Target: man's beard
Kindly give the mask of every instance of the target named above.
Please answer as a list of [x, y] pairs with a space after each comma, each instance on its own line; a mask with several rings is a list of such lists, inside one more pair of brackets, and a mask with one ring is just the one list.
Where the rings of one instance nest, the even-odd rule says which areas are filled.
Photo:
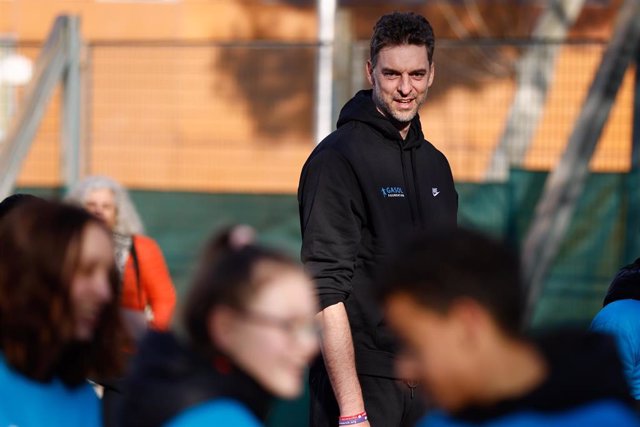
[[[421, 103], [417, 103], [417, 107], [413, 110], [408, 112], [403, 113], [397, 112], [392, 110], [388, 104], [379, 95], [375, 89], [373, 91], [373, 101], [377, 108], [382, 114], [396, 125], [400, 127], [403, 127], [407, 125], [414, 119], [418, 112], [419, 107], [421, 106], [424, 101], [424, 98]], [[393, 100], [390, 102], [394, 102]]]

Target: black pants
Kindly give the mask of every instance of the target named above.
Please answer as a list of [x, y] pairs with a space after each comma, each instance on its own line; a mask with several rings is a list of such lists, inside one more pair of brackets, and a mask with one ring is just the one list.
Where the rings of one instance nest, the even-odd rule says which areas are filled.
[[[369, 420], [372, 427], [414, 427], [419, 419], [426, 413], [427, 407], [421, 392], [411, 388], [403, 381], [382, 377], [363, 375], [358, 375]], [[339, 410], [329, 378], [323, 365], [314, 364], [309, 373], [310, 395], [310, 427], [338, 427]]]

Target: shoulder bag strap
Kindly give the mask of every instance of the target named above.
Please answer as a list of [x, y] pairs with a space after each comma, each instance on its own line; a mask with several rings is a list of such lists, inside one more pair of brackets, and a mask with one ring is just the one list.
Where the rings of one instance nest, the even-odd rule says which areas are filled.
[[135, 236], [132, 235], [131, 245], [130, 252], [132, 259], [135, 272], [136, 280], [136, 285], [139, 303], [142, 307], [142, 302], [141, 295], [142, 297], [140, 278], [140, 269], [138, 256], [135, 244]]

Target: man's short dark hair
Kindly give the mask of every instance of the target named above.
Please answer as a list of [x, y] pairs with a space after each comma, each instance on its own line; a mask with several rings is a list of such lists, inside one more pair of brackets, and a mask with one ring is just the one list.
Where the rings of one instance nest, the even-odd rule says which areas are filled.
[[524, 303], [524, 294], [521, 284], [517, 251], [510, 249], [504, 245], [477, 232], [463, 229], [435, 232], [422, 236], [403, 249], [388, 266], [379, 283], [380, 296], [383, 300], [401, 293], [407, 294], [419, 304], [437, 312], [446, 313], [454, 302], [462, 298], [469, 298], [486, 308], [500, 328], [507, 334], [518, 336], [521, 332]]
[[376, 64], [378, 54], [384, 47], [404, 45], [407, 44], [412, 45], [425, 46], [428, 53], [429, 64], [432, 64], [434, 50], [435, 40], [433, 29], [427, 19], [422, 16], [411, 12], [407, 13], [394, 12], [381, 17], [374, 26], [370, 44], [370, 58], [373, 68]]

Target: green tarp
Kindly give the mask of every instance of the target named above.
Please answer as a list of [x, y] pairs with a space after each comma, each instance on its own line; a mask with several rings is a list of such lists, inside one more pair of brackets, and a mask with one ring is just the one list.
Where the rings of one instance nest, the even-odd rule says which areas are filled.
[[[637, 174], [592, 174], [589, 178], [563, 245], [546, 281], [534, 320], [538, 326], [567, 321], [586, 323], [598, 309], [608, 283], [617, 269], [640, 255], [638, 244], [638, 230], [627, 230], [631, 190]], [[216, 194], [177, 192], [132, 191], [131, 195], [146, 225], [147, 233], [158, 241], [164, 252], [179, 293], [183, 294], [199, 250], [210, 235], [221, 226], [237, 223], [250, 224], [258, 230], [261, 242], [280, 248], [295, 257], [299, 256], [300, 238], [297, 203], [294, 195]], [[513, 170], [507, 183], [491, 184], [457, 183], [460, 204], [459, 224], [483, 230], [497, 237], [504, 238], [516, 248], [523, 240], [546, 179], [547, 173]], [[60, 197], [60, 190], [24, 188], [19, 190], [48, 197]], [[635, 212], [631, 217], [636, 228], [639, 213]], [[625, 245], [630, 246], [625, 254]]]
[[[541, 327], [570, 323], [585, 326], [599, 309], [608, 284], [616, 271], [623, 265], [634, 260], [634, 248], [625, 254], [626, 235], [633, 232], [627, 230], [628, 209], [629, 205], [628, 181], [634, 177], [630, 174], [592, 174], [589, 178], [559, 253], [547, 277], [534, 317], [534, 327]], [[523, 242], [548, 173], [515, 170], [511, 172], [509, 182], [502, 185], [472, 184], [462, 184], [457, 187], [460, 194], [460, 223], [470, 225], [502, 237], [516, 248]], [[631, 242], [637, 242], [636, 234], [628, 237]]]
[[[638, 212], [630, 212], [628, 207], [636, 205], [629, 196], [638, 178], [636, 174], [592, 174], [589, 178], [564, 243], [547, 279], [537, 307], [534, 322], [535, 326], [541, 327], [570, 322], [586, 327], [599, 308], [610, 279], [619, 267], [640, 255], [638, 244]], [[300, 249], [300, 236], [296, 198], [292, 195], [212, 194], [176, 192], [132, 191], [132, 197], [146, 225], [147, 233], [158, 241], [163, 250], [180, 295], [184, 294], [190, 272], [199, 250], [208, 237], [219, 227], [235, 223], [248, 223], [258, 229], [261, 242], [277, 247], [297, 257]], [[507, 183], [495, 184], [458, 183], [460, 224], [482, 230], [504, 239], [516, 249], [523, 240], [546, 179], [547, 173], [513, 170]], [[279, 405], [274, 412], [270, 425], [281, 427], [306, 425], [308, 405], [306, 396], [299, 400]], [[61, 190], [25, 188], [21, 191], [49, 197], [58, 197]], [[628, 230], [627, 223], [633, 224], [633, 230]]]

